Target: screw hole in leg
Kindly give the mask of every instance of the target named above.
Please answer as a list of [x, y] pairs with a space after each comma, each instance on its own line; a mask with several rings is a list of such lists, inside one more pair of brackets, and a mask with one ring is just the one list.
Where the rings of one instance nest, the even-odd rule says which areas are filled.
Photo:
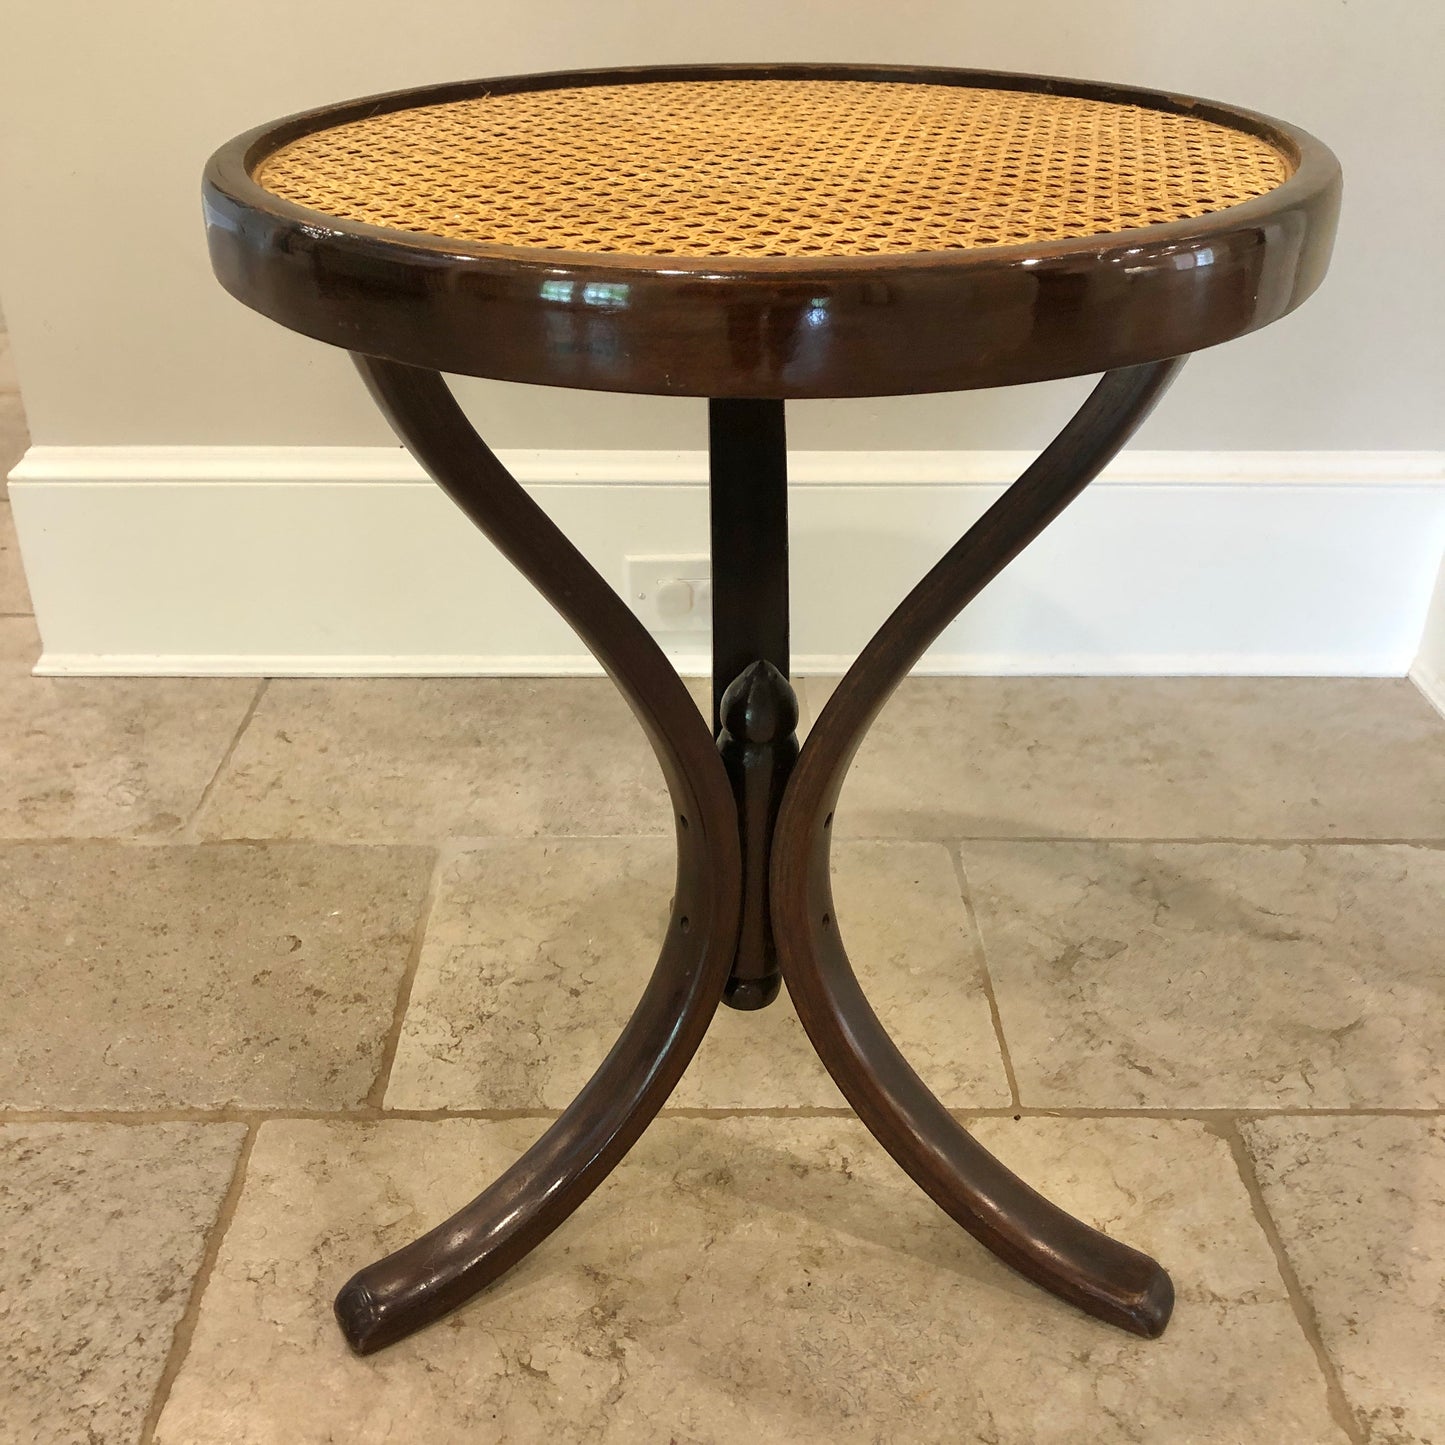
[[689, 820], [685, 814], [679, 814], [678, 817], [679, 826], [683, 831], [687, 831], [689, 828]]
[[824, 913], [822, 917], [822, 926], [826, 928], [830, 927], [832, 922], [832, 917], [831, 913]]
[[686, 934], [690, 932], [690, 918], [686, 915], [682, 915], [679, 921], [679, 925], [682, 933]]

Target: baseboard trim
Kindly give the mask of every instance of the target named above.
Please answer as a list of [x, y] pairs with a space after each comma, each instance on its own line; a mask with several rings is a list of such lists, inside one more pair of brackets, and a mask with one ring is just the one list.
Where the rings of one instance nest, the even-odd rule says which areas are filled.
[[[462, 656], [274, 655], [90, 655], [58, 653], [46, 650], [33, 670], [36, 676], [279, 677], [350, 677], [599, 676], [603, 671], [590, 654]], [[915, 676], [1244, 676], [1316, 677], [1323, 676], [1399, 676], [1397, 668], [1381, 668], [1378, 657], [1329, 654], [1270, 656], [1255, 654], [1192, 655], [1082, 655], [1040, 657], [1009, 655], [930, 653], [912, 671]], [[852, 654], [795, 654], [790, 671], [794, 677], [837, 677], [855, 660]], [[683, 677], [708, 677], [711, 659], [701, 652], [669, 652], [671, 660]], [[1429, 688], [1412, 669], [1411, 678], [1430, 696]]]
[[[11, 477], [10, 495], [45, 649], [36, 671], [49, 675], [578, 675], [598, 670], [577, 639], [397, 448], [33, 447]], [[1212, 675], [1404, 675], [1414, 662], [1445, 539], [1445, 454], [1410, 452], [1139, 452], [1127, 453], [942, 637], [917, 670], [933, 674]], [[907, 590], [1031, 458], [1016, 452], [804, 452], [791, 455], [795, 671], [837, 674]], [[622, 586], [624, 556], [706, 551], [706, 457], [700, 452], [507, 452], [503, 458], [613, 585]], [[706, 670], [706, 634], [658, 637], [685, 673]]]
[[[30, 448], [10, 476], [22, 485], [48, 482], [234, 484], [259, 485], [401, 483], [431, 485], [420, 465], [401, 447], [249, 446], [36, 446]], [[1114, 460], [1094, 486], [1370, 486], [1445, 487], [1445, 451], [1170, 451], [1128, 450]], [[789, 453], [789, 481], [792, 486], [998, 485], [1019, 474], [1037, 453], [1015, 450], [795, 451]], [[658, 486], [706, 483], [708, 462], [705, 450], [499, 450], [498, 457], [524, 485], [583, 486], [615, 484]]]
[[1445, 676], [1422, 664], [1418, 660], [1407, 675], [1418, 689], [1443, 717], [1445, 717]]

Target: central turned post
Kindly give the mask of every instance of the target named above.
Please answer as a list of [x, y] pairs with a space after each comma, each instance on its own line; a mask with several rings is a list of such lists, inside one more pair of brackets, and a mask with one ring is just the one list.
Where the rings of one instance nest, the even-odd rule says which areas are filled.
[[738, 948], [723, 999], [736, 1009], [758, 1010], [775, 1000], [781, 984], [770, 919], [769, 884], [772, 833], [784, 788], [799, 754], [797, 701], [789, 682], [789, 625], [787, 475], [784, 403], [780, 400], [726, 399], [709, 402], [713, 657], [712, 725], [737, 803], [743, 860], [743, 900]]

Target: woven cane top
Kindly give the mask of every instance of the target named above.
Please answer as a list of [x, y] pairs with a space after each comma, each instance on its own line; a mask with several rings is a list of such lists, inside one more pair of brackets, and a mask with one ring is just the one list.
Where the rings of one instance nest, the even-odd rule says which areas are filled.
[[1265, 194], [1290, 178], [1289, 158], [1259, 135], [1192, 115], [1076, 96], [955, 85], [815, 79], [726, 79], [584, 86], [486, 95], [388, 112], [306, 133], [263, 158], [253, 177], [266, 192], [332, 217], [444, 239], [548, 250], [684, 257], [818, 257], [930, 253], [1086, 237], [1203, 216]]
[[921, 66], [732, 65], [635, 68], [472, 79], [345, 101], [261, 126], [224, 144], [208, 161], [202, 188], [212, 267], [232, 295], [283, 325], [350, 351], [427, 369], [541, 385], [694, 397], [786, 398], [890, 395], [1008, 385], [1127, 367], [1187, 354], [1260, 328], [1293, 310], [1319, 285], [1328, 264], [1342, 190], [1339, 164], [1321, 142], [1287, 123], [1213, 101], [1089, 81]]

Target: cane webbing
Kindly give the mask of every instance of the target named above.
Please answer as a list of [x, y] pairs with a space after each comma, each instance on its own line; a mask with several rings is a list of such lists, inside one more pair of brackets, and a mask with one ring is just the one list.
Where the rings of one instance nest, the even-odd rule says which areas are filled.
[[643, 83], [509, 93], [395, 111], [304, 135], [263, 160], [254, 179], [273, 194], [330, 216], [435, 237], [522, 247], [656, 256], [789, 257], [918, 253], [1083, 237], [1205, 215], [1270, 191], [1290, 174], [1288, 158], [1261, 137], [1196, 117], [1080, 98], [935, 84], [786, 79]]

